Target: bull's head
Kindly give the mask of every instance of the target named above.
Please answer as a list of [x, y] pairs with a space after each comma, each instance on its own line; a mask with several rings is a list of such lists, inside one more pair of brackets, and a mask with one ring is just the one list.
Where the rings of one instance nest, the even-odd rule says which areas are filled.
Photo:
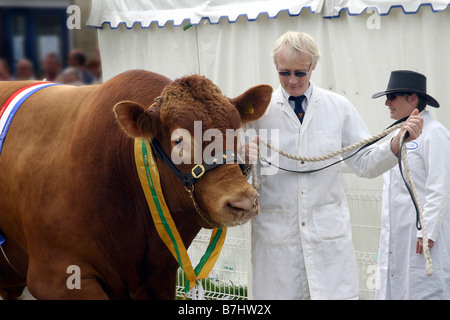
[[[240, 152], [238, 132], [244, 123], [258, 119], [263, 115], [270, 101], [272, 90], [271, 86], [263, 85], [254, 87], [234, 99], [226, 98], [217, 86], [204, 77], [196, 75], [178, 79], [166, 87], [150, 108], [146, 108], [134, 102], [126, 101], [118, 103], [114, 108], [116, 116], [125, 132], [134, 137], [140, 137], [160, 144], [162, 153], [171, 161], [180, 178], [187, 189], [192, 191], [195, 182], [195, 190], [193, 194], [199, 210], [203, 211], [203, 220], [211, 222], [206, 225], [204, 221], [199, 222], [204, 227], [209, 228], [216, 224], [231, 226], [244, 223], [257, 214], [257, 192], [246, 180], [242, 171], [242, 164], [237, 163], [240, 158], [235, 156]], [[182, 176], [191, 178], [191, 183], [183, 182]]]

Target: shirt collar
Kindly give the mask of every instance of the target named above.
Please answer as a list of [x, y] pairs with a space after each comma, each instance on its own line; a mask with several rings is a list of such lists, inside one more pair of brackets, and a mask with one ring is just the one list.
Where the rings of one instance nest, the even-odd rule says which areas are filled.
[[[304, 94], [306, 99], [304, 100], [303, 105], [306, 106], [307, 106], [312, 94], [313, 88], [313, 86], [311, 82], [310, 81], [308, 88]], [[285, 99], [289, 102], [289, 98], [290, 96], [280, 84], [280, 86], [281, 90]]]

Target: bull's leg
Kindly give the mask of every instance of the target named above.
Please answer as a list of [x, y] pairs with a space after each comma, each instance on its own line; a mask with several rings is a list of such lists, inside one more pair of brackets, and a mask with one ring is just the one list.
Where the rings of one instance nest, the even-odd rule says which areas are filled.
[[29, 288], [31, 294], [39, 300], [108, 300], [109, 298], [103, 290], [100, 285], [96, 280], [93, 279], [85, 281], [82, 281], [82, 289], [74, 289], [70, 290], [66, 288], [64, 289], [52, 287], [40, 287], [39, 289]]
[[15, 287], [23, 285], [26, 285], [26, 281], [24, 277], [18, 274], [18, 272], [6, 261], [2, 255], [1, 251], [0, 254], [0, 288], [11, 287]]
[[26, 278], [25, 280], [26, 268], [23, 266], [26, 265], [26, 256], [15, 246], [13, 241], [10, 241], [2, 245], [0, 252], [0, 297], [5, 300], [14, 300], [20, 297], [26, 285]]
[[20, 285], [22, 286], [4, 288], [0, 288], [0, 297], [4, 300], [16, 300], [22, 296], [23, 291], [25, 287], [25, 285]]
[[21, 296], [24, 289], [26, 285], [25, 279], [18, 274], [5, 259], [0, 251], [0, 297], [5, 300], [16, 300]]
[[74, 289], [70, 290], [66, 288], [62, 288], [61, 286], [56, 287], [48, 285], [44, 283], [30, 283], [28, 286], [29, 291], [36, 299], [41, 300], [108, 300], [109, 298], [103, 290], [100, 285], [96, 280], [92, 279], [88, 281], [82, 281], [82, 289]]
[[[86, 265], [76, 264], [76, 260], [71, 259], [72, 264], [64, 261], [61, 257], [57, 262], [47, 261], [41, 261], [35, 262], [30, 260], [30, 265], [28, 270], [27, 281], [28, 288], [30, 292], [36, 299], [53, 300], [61, 299], [66, 300], [103, 300], [110, 299], [103, 289], [96, 275], [95, 271]], [[76, 268], [71, 268], [73, 266]]]

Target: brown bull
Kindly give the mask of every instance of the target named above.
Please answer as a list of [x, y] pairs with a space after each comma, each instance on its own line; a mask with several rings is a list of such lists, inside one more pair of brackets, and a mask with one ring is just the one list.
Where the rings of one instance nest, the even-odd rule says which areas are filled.
[[[144, 71], [128, 71], [101, 85], [77, 87], [61, 85], [45, 88], [31, 95], [17, 111], [5, 140], [0, 157], [0, 232], [6, 240], [2, 247], [8, 260], [0, 253], [0, 294], [5, 298], [17, 298], [26, 285], [36, 299], [174, 299], [177, 263], [156, 232], [136, 170], [133, 149], [134, 137], [157, 138], [167, 154], [179, 143], [171, 134], [177, 129], [186, 129], [194, 136], [194, 121], [202, 121], [202, 131], [214, 128], [225, 134], [226, 129], [237, 129], [244, 123], [258, 118], [265, 112], [273, 90], [268, 86], [256, 86], [233, 100], [226, 98], [212, 82], [203, 77], [195, 75], [172, 81], [160, 75]], [[229, 226], [245, 222], [256, 214], [255, 202], [256, 192], [247, 182], [237, 164], [226, 164], [207, 172], [196, 182], [194, 196], [205, 217], [201, 218], [183, 184], [158, 157], [157, 161], [164, 196], [182, 239], [187, 247], [202, 227], [210, 228], [208, 221]], [[31, 82], [0, 82], [0, 107], [15, 92]], [[81, 273], [81, 289], [68, 289], [68, 266], [78, 266]], [[189, 172], [195, 164], [184, 163], [178, 166], [181, 171]], [[159, 95], [158, 104], [147, 109]]]

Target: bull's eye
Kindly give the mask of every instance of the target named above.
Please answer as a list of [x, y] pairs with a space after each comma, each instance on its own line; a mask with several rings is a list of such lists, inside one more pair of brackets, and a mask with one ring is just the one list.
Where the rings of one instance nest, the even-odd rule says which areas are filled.
[[176, 145], [178, 145], [183, 141], [183, 137], [181, 135], [178, 139], [172, 140], [174, 141]]

